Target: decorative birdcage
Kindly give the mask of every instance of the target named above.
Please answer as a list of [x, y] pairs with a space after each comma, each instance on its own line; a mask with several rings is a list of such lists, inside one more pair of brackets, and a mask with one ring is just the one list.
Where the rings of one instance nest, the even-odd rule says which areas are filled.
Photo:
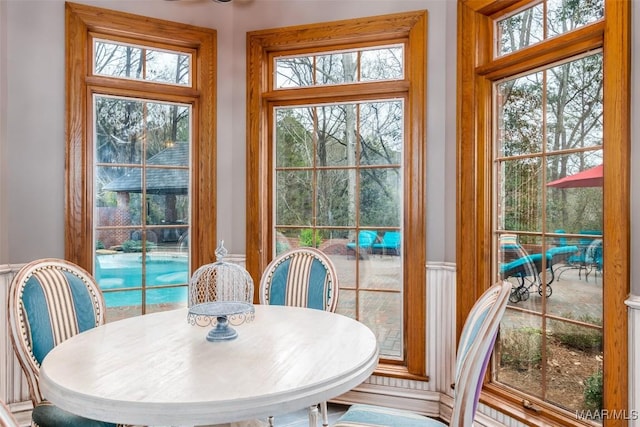
[[188, 306], [190, 307], [196, 304], [217, 301], [236, 301], [252, 303], [254, 284], [252, 279], [246, 269], [239, 265], [225, 262], [224, 259], [228, 252], [224, 246], [224, 241], [220, 241], [219, 245], [215, 252], [216, 256], [216, 262], [203, 265], [194, 272], [189, 283], [189, 293]]

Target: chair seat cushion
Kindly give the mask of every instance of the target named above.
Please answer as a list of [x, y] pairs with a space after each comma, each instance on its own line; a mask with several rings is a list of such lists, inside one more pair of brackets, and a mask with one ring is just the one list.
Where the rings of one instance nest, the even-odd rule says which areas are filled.
[[32, 412], [32, 419], [34, 424], [40, 427], [115, 427], [116, 424], [98, 421], [85, 418], [66, 411], [50, 403], [43, 403], [35, 407]]
[[337, 421], [333, 427], [358, 427], [365, 426], [388, 427], [447, 427], [445, 423], [407, 411], [400, 410], [371, 405], [359, 404], [354, 404]]

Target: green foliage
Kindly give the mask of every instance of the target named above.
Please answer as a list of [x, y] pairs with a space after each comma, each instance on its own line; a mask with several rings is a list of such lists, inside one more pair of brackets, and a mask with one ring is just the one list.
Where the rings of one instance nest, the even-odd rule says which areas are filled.
[[[603, 348], [603, 335], [601, 330], [566, 322], [557, 321], [553, 323], [553, 329], [552, 336], [559, 342], [569, 348], [585, 352], [601, 352]], [[585, 323], [596, 325], [602, 325], [602, 319], [587, 315], [582, 315], [578, 320]]]
[[[400, 169], [366, 169], [362, 171], [363, 179], [361, 183], [360, 198], [360, 204], [367, 209], [361, 209], [361, 222], [367, 224], [374, 224], [378, 226], [398, 227], [401, 223], [401, 201], [399, 192], [399, 183], [401, 179], [399, 175]], [[398, 183], [398, 188], [389, 183]]]
[[587, 410], [595, 411], [599, 411], [603, 409], [603, 374], [601, 370], [597, 372], [585, 379], [584, 400], [584, 405]]
[[105, 249], [104, 243], [100, 240], [97, 240], [96, 243], [96, 247], [97, 251], [99, 249]]
[[[123, 252], [142, 252], [142, 241], [138, 240], [128, 240], [122, 243], [122, 248]], [[156, 249], [156, 243], [147, 240], [146, 245], [146, 251], [148, 252]]]
[[162, 195], [152, 195], [147, 197], [147, 224], [158, 224], [162, 222], [165, 218], [165, 206], [166, 196]]
[[315, 230], [315, 234], [312, 229], [303, 229], [300, 233], [299, 241], [301, 246], [308, 247], [316, 247], [316, 248], [320, 246], [322, 242], [322, 238], [320, 230]]
[[98, 207], [117, 207], [117, 202], [116, 193], [108, 191], [102, 191], [98, 193], [98, 197], [96, 201]]
[[540, 329], [529, 327], [521, 327], [523, 328], [512, 329], [501, 332], [500, 347], [500, 364], [503, 366], [508, 366], [519, 371], [526, 371], [532, 367], [540, 364], [542, 357], [541, 348], [542, 338], [542, 334]]

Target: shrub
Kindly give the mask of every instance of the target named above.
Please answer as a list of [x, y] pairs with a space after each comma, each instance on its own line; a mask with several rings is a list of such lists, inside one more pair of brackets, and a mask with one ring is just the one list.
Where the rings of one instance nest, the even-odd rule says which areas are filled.
[[307, 247], [316, 247], [316, 248], [320, 246], [322, 242], [322, 238], [319, 230], [315, 230], [315, 234], [312, 229], [303, 229], [300, 233], [299, 242], [300, 240], [300, 246]]
[[[560, 343], [569, 348], [587, 352], [600, 352], [603, 348], [603, 335], [601, 330], [565, 322], [554, 322], [553, 332], [553, 336]], [[602, 325], [602, 319], [587, 315], [582, 315], [578, 320], [585, 323], [597, 325]]]
[[105, 249], [104, 243], [100, 240], [97, 240], [96, 243], [96, 248], [97, 250], [101, 249]]
[[593, 411], [601, 411], [603, 408], [603, 375], [601, 369], [585, 380], [584, 401], [585, 409]]
[[[122, 243], [122, 248], [123, 252], [142, 252], [142, 241], [138, 240], [128, 240]], [[146, 241], [146, 251], [148, 252], [153, 250], [156, 248], [156, 244], [150, 241]]]
[[500, 364], [503, 366], [508, 366], [519, 371], [525, 371], [529, 369], [533, 366], [539, 366], [542, 358], [541, 351], [542, 335], [540, 329], [529, 327], [524, 327], [520, 328], [501, 331], [500, 342]]

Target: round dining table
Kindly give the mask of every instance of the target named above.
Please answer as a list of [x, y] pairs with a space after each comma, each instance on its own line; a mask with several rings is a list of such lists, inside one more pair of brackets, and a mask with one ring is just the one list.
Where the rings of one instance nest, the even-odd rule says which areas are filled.
[[238, 334], [236, 339], [212, 342], [205, 339], [210, 328], [189, 324], [187, 308], [134, 317], [106, 324], [77, 335], [58, 345], [45, 357], [40, 370], [40, 388], [46, 398], [63, 409], [88, 418], [123, 424], [162, 425], [197, 425], [225, 423], [278, 415], [302, 409], [336, 397], [357, 386], [371, 375], [378, 363], [378, 344], [373, 332], [364, 324], [342, 315], [321, 310], [275, 305], [255, 305], [254, 317], [235, 327]]

